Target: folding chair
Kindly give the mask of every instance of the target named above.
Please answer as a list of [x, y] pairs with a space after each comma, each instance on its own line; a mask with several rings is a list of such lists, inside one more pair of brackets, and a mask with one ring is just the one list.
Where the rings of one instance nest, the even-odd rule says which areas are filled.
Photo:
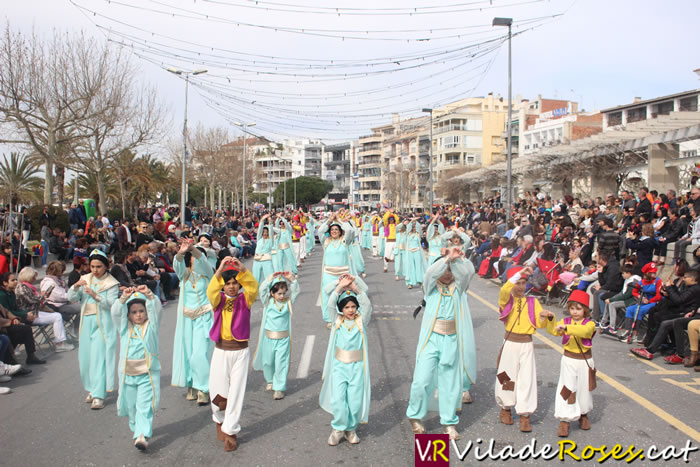
[[54, 352], [56, 348], [53, 336], [53, 324], [48, 324], [46, 325], [40, 325], [32, 326], [32, 330], [35, 343], [39, 348], [43, 344], [47, 344]]

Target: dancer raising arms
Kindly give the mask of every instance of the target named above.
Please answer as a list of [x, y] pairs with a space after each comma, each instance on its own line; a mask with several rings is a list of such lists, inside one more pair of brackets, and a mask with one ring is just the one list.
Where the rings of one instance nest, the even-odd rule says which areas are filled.
[[209, 403], [209, 381], [210, 365], [214, 344], [209, 338], [209, 331], [213, 323], [212, 307], [207, 297], [207, 287], [215, 271], [202, 251], [187, 240], [183, 240], [173, 262], [173, 267], [180, 281], [180, 287], [174, 340], [171, 384], [176, 387], [187, 387], [186, 400], [197, 400], [198, 405], [205, 405]]
[[[335, 282], [341, 276], [350, 272], [350, 245], [353, 239], [353, 230], [349, 223], [340, 221], [345, 210], [341, 210], [330, 215], [327, 221], [321, 224], [318, 229], [319, 237], [323, 239], [324, 254], [322, 267], [321, 288], [317, 306], [321, 306], [323, 320], [327, 323], [327, 327], [330, 329], [332, 319], [328, 310], [328, 293], [325, 288], [331, 283]], [[330, 234], [330, 238], [323, 237], [327, 230]]]
[[271, 215], [267, 214], [260, 219], [258, 228], [256, 249], [254, 259], [253, 274], [257, 282], [261, 284], [264, 280], [275, 272], [272, 259], [272, 252], [274, 248], [274, 241], [271, 234], [272, 224], [266, 224]]

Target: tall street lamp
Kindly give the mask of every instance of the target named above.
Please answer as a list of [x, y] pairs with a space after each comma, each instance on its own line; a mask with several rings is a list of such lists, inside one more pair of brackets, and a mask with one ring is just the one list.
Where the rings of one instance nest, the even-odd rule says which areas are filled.
[[510, 220], [511, 216], [512, 196], [512, 137], [511, 133], [512, 127], [512, 80], [511, 59], [512, 25], [513, 21], [512, 18], [503, 18], [497, 17], [493, 19], [492, 26], [504, 26], [508, 27], [508, 101], [507, 124], [507, 178], [506, 209], [506, 221]]
[[235, 122], [234, 124], [242, 129], [243, 133], [243, 159], [242, 182], [242, 192], [243, 190], [242, 198], [243, 216], [245, 217], [247, 209], [246, 198], [246, 170], [247, 148], [247, 128], [256, 125], [254, 122], [250, 123], [245, 123]]
[[434, 199], [433, 184], [432, 161], [432, 156], [433, 138], [432, 134], [433, 126], [433, 108], [423, 108], [422, 112], [430, 113], [429, 140], [429, 166], [428, 164], [429, 176], [428, 180], [429, 182], [429, 211], [432, 215], [433, 203]]
[[190, 75], [198, 75], [207, 73], [207, 69], [200, 69], [192, 71], [185, 71], [170, 66], [167, 71], [180, 76], [184, 75], [186, 83], [185, 92], [185, 106], [184, 113], [183, 136], [183, 146], [184, 148], [182, 166], [182, 177], [180, 203], [180, 225], [182, 229], [184, 229], [185, 223], [185, 213], [186, 193], [187, 189], [186, 184], [186, 169], [188, 152], [187, 149], [187, 118], [188, 96], [189, 79]]

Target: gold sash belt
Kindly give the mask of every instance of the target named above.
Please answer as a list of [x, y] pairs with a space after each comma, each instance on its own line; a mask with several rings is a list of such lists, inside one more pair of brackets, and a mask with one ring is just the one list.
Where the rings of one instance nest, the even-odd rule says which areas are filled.
[[361, 349], [351, 351], [336, 347], [335, 354], [335, 359], [343, 363], [351, 363], [361, 361], [363, 360], [363, 353]]
[[267, 261], [271, 260], [271, 255], [267, 253], [263, 253], [265, 254], [258, 254], [254, 255], [254, 260], [259, 261]]
[[283, 339], [289, 336], [289, 332], [287, 331], [275, 331], [265, 330], [265, 334], [267, 338], [275, 340]]
[[98, 310], [98, 307], [96, 303], [86, 303], [84, 307], [84, 313], [83, 311], [84, 316], [96, 315]]
[[338, 276], [349, 273], [350, 271], [349, 267], [347, 266], [325, 266], [324, 268], [324, 272], [325, 272], [332, 275]]
[[280, 244], [279, 247], [280, 250], [288, 249], [289, 247], [289, 243], [282, 243], [284, 244]]
[[146, 359], [140, 359], [136, 360], [132, 359], [127, 359], [125, 363], [125, 371], [126, 375], [131, 376], [137, 376], [148, 373], [148, 364]]
[[433, 332], [438, 334], [445, 335], [451, 335], [456, 333], [456, 324], [455, 320], [436, 320], [433, 328]]
[[186, 317], [194, 320], [203, 315], [213, 310], [210, 304], [206, 304], [194, 309], [192, 309], [187, 307], [183, 307], [183, 313]]
[[419, 251], [421, 249], [418, 247], [414, 248], [408, 248], [408, 251], [411, 252]]

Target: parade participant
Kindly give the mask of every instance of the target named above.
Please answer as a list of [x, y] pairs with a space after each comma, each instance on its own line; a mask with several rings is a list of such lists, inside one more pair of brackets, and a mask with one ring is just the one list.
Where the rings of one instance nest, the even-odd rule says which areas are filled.
[[389, 209], [383, 216], [383, 223], [384, 227], [383, 232], [383, 238], [385, 243], [383, 255], [384, 263], [384, 273], [388, 272], [388, 262], [394, 262], [395, 257], [396, 235], [396, 228], [400, 220], [399, 216], [395, 214], [393, 209]]
[[258, 228], [256, 249], [254, 259], [253, 274], [257, 282], [260, 283], [275, 272], [272, 259], [272, 252], [274, 248], [274, 241], [270, 234], [270, 225], [265, 222], [270, 218], [270, 214], [266, 214], [260, 219]]
[[68, 290], [67, 297], [70, 302], [80, 302], [81, 308], [79, 339], [79, 359], [80, 373], [83, 386], [88, 392], [85, 402], [91, 403], [91, 409], [98, 410], [104, 408], [104, 400], [108, 391], [113, 391], [115, 387], [116, 349], [117, 334], [111, 315], [111, 307], [117, 299], [119, 290], [119, 282], [108, 273], [109, 261], [106, 255], [99, 249], [94, 249], [89, 257], [90, 273], [85, 275]]
[[421, 226], [414, 217], [411, 222], [406, 227], [406, 247], [404, 259], [402, 266], [407, 286], [410, 289], [421, 284], [423, 280], [425, 268], [425, 259], [421, 243]]
[[428, 242], [429, 247], [428, 256], [428, 265], [430, 265], [440, 257], [443, 244], [441, 237], [445, 232], [444, 225], [439, 221], [440, 216], [439, 211], [433, 215], [428, 224], [426, 235], [426, 239]]
[[266, 391], [273, 391], [273, 400], [284, 399], [290, 362], [292, 332], [291, 325], [292, 307], [300, 291], [298, 282], [291, 272], [277, 272], [267, 278], [260, 286], [260, 297], [263, 309], [257, 348], [253, 360], [253, 369], [262, 370], [266, 381]]
[[396, 230], [395, 257], [395, 280], [399, 281], [404, 275], [403, 269], [406, 267], [402, 264], [405, 262], [406, 246], [406, 224], [402, 222], [397, 225]]
[[209, 376], [213, 345], [208, 334], [213, 322], [212, 308], [207, 296], [207, 288], [214, 271], [204, 253], [187, 240], [183, 240], [173, 262], [173, 267], [180, 281], [180, 287], [175, 334], [174, 339], [171, 383], [174, 387], [187, 387], [186, 400], [197, 400], [198, 405], [205, 405], [209, 403]]
[[[560, 422], [558, 430], [558, 437], [568, 437], [570, 423], [578, 420], [580, 428], [584, 430], [590, 430], [590, 422], [587, 415], [593, 408], [592, 389], [591, 383], [595, 383], [594, 364], [591, 353], [592, 341], [596, 329], [595, 324], [590, 318], [590, 296], [584, 291], [574, 289], [569, 298], [567, 304], [567, 310], [570, 316], [558, 321], [555, 327], [548, 325], [547, 329], [552, 335], [563, 336], [562, 343], [564, 350], [560, 366], [560, 374], [555, 396], [555, 416]], [[554, 314], [550, 312], [547, 316], [550, 321], [554, 318]]]
[[621, 341], [626, 341], [630, 332], [632, 333], [631, 343], [640, 343], [644, 340], [638, 337], [638, 331], [641, 323], [644, 317], [662, 298], [661, 291], [663, 284], [662, 280], [657, 277], [657, 268], [655, 263], [651, 262], [643, 266], [641, 270], [643, 276], [641, 281], [634, 285], [633, 290], [633, 296], [637, 299], [642, 299], [640, 304], [631, 305], [626, 308], [624, 331], [618, 334]]
[[429, 267], [425, 274], [424, 282], [425, 310], [421, 323], [421, 328], [416, 353], [416, 360], [408, 407], [406, 413], [415, 434], [425, 433], [425, 429], [421, 421], [426, 417], [428, 411], [439, 411], [440, 422], [451, 439], [461, 439], [455, 427], [459, 421], [457, 410], [461, 405], [464, 378], [474, 381], [476, 377], [476, 358], [473, 329], [471, 325], [471, 319], [467, 317], [468, 311], [466, 292], [474, 272], [474, 268], [470, 261], [466, 260], [458, 247], [446, 250], [446, 256], [440, 258]]
[[456, 226], [452, 226], [448, 231], [441, 235], [441, 242], [443, 248], [447, 248], [453, 246], [459, 246], [465, 254], [471, 245], [471, 240], [467, 234], [462, 230]]
[[360, 244], [360, 240], [361, 231], [355, 222], [361, 222], [359, 216], [349, 221], [353, 229], [353, 239], [350, 247], [352, 271], [354, 275], [359, 275], [364, 278], [366, 276], [364, 259], [362, 255], [362, 250]]
[[250, 308], [256, 299], [258, 291], [258, 284], [251, 272], [236, 258], [225, 257], [212, 278], [207, 291], [208, 298], [214, 310], [214, 323], [209, 334], [216, 347], [212, 356], [209, 383], [210, 392], [213, 396], [211, 403], [213, 420], [216, 426], [218, 440], [224, 441], [224, 451], [234, 451], [238, 448], [237, 434], [241, 431], [240, 420], [248, 372], [249, 356], [248, 342], [250, 335]]
[[[342, 214], [342, 210], [330, 215], [327, 221], [321, 224], [318, 229], [319, 237], [324, 239], [323, 244], [324, 252], [322, 268], [321, 288], [317, 305], [322, 307], [322, 318], [327, 324], [329, 330], [331, 327], [331, 317], [328, 308], [328, 295], [326, 288], [328, 285], [337, 281], [338, 277], [350, 272], [350, 251], [349, 246], [352, 242], [353, 238], [353, 231], [351, 227], [348, 223], [337, 221]], [[330, 234], [329, 238], [324, 237], [327, 230]]]
[[306, 234], [306, 256], [311, 256], [312, 253], [315, 246], [315, 230], [317, 223], [313, 215], [310, 212], [307, 217], [306, 224], [307, 229]]
[[327, 285], [328, 309], [335, 308], [337, 313], [332, 329], [324, 362], [323, 382], [319, 398], [320, 407], [334, 416], [331, 422], [332, 431], [327, 443], [331, 446], [337, 445], [344, 437], [350, 444], [358, 444], [360, 440], [356, 433], [357, 426], [368, 421], [371, 397], [370, 364], [368, 358], [368, 342], [366, 330], [371, 318], [372, 307], [366, 292], [368, 287], [360, 278], [345, 274], [335, 282]]
[[217, 257], [216, 253], [211, 246], [212, 244], [212, 236], [208, 233], [201, 233], [198, 237], [198, 242], [197, 246], [202, 247], [205, 251], [206, 258], [210, 265], [211, 265], [212, 269], [216, 268]]
[[292, 239], [292, 228], [288, 221], [281, 214], [277, 214], [277, 217], [275, 221], [275, 231], [278, 235], [279, 271], [287, 270], [297, 274], [298, 272], [294, 255], [291, 247]]
[[530, 415], [537, 409], [537, 383], [535, 359], [532, 337], [537, 328], [544, 328], [553, 321], [548, 319], [550, 314], [543, 310], [538, 300], [534, 297], [525, 297], [527, 279], [532, 273], [532, 269], [528, 268], [513, 268], [508, 271], [508, 280], [501, 288], [498, 301], [499, 305], [500, 319], [505, 325], [506, 334], [497, 361], [497, 378], [495, 384], [495, 395], [497, 404], [501, 407], [499, 418], [501, 422], [507, 425], [514, 424], [510, 408], [515, 407], [516, 412], [520, 417], [520, 432], [531, 432]]
[[161, 312], [161, 304], [159, 298], [154, 295], [146, 285], [142, 285], [135, 289], [129, 288], [124, 290], [120, 299], [114, 302], [111, 311], [112, 319], [119, 335], [120, 343], [119, 378], [119, 391], [117, 406], [119, 416], [128, 416], [130, 429], [133, 433], [134, 445], [138, 450], [145, 450], [152, 435], [153, 417], [159, 405], [160, 393], [159, 330]]
[[299, 268], [304, 260], [306, 251], [305, 244], [306, 233], [303, 225], [300, 221], [300, 217], [298, 214], [293, 217], [291, 225], [292, 229], [292, 236], [293, 254], [295, 262], [297, 268]]
[[372, 233], [371, 245], [373, 257], [378, 257], [380, 245], [379, 244], [380, 234], [380, 230], [382, 226], [382, 220], [375, 210], [373, 211], [371, 219]]
[[361, 236], [361, 246], [363, 249], [370, 250], [372, 247], [372, 237], [373, 225], [371, 221], [371, 217], [366, 214], [362, 217]]

